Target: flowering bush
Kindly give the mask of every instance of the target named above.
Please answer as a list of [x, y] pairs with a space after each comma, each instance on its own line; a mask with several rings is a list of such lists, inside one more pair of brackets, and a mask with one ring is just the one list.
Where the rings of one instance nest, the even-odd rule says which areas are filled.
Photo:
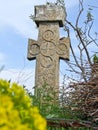
[[28, 95], [24, 89], [20, 86], [14, 83], [12, 85], [8, 82], [3, 80], [0, 80], [0, 130], [46, 130], [46, 121], [39, 113], [38, 109], [36, 107], [32, 106], [32, 100]]

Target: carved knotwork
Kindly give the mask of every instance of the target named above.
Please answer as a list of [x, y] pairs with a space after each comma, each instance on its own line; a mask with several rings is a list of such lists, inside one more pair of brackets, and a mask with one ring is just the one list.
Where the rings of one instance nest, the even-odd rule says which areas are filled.
[[68, 61], [69, 57], [69, 47], [70, 42], [69, 38], [65, 38], [59, 39], [59, 27], [62, 27], [64, 22], [65, 17], [65, 13], [62, 7], [57, 6], [56, 5], [54, 9], [54, 6], [36, 6], [35, 9], [35, 17], [34, 19], [36, 23], [39, 28], [38, 40], [37, 41], [29, 39], [28, 52], [28, 58], [29, 60], [37, 58], [36, 59], [36, 74], [35, 85], [42, 86], [45, 82], [52, 87], [58, 90], [59, 82], [59, 60], [60, 58], [65, 60], [67, 59]]
[[66, 37], [62, 38], [59, 40], [59, 44], [57, 46], [57, 52], [60, 58], [65, 60], [69, 60], [69, 51], [70, 43], [70, 39], [68, 38], [64, 38]]
[[40, 48], [38, 44], [37, 45], [37, 41], [30, 39], [28, 41], [28, 59], [31, 60], [36, 58], [36, 54], [37, 56], [40, 52]]

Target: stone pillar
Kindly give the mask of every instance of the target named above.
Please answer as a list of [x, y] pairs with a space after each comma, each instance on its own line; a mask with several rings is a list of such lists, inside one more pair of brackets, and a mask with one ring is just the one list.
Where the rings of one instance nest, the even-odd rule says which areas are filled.
[[55, 91], [59, 89], [59, 60], [61, 59], [65, 60], [69, 60], [69, 54], [70, 40], [67, 36], [67, 38], [61, 38], [60, 40], [59, 31], [59, 27], [63, 27], [66, 15], [64, 10], [62, 6], [54, 5], [42, 5], [40, 6], [35, 6], [35, 9], [34, 20], [36, 24], [39, 29], [38, 39], [37, 41], [30, 39], [29, 38], [28, 53], [28, 59], [31, 60], [35, 59], [36, 57], [36, 68], [35, 81], [35, 85], [38, 87], [40, 87], [46, 83], [47, 85], [52, 87], [54, 90]]

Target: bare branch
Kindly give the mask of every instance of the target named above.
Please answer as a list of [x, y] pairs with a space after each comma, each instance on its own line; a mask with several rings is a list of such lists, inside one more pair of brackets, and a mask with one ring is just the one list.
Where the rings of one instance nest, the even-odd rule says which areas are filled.
[[93, 25], [93, 20], [90, 26], [88, 31], [88, 35], [89, 37], [92, 41], [93, 42], [98, 46], [98, 43], [96, 43], [96, 40], [91, 37], [90, 32]]
[[79, 19], [83, 11], [83, 4], [83, 0], [82, 1], [80, 0], [79, 1], [81, 10], [80, 8], [80, 10], [76, 20], [76, 28], [78, 28]]

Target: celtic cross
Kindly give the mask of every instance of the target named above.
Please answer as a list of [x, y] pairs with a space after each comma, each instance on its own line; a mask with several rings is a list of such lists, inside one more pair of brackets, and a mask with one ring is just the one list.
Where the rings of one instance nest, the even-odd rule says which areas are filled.
[[45, 83], [48, 85], [53, 87], [55, 89], [53, 90], [58, 90], [59, 86], [59, 59], [68, 60], [69, 60], [69, 52], [70, 40], [67, 36], [67, 38], [61, 38], [60, 40], [59, 31], [59, 27], [63, 27], [65, 18], [65, 12], [63, 8], [63, 7], [56, 5], [43, 5], [41, 6], [35, 6], [35, 15], [34, 20], [37, 25], [39, 28], [38, 40], [37, 41], [30, 39], [29, 38], [28, 47], [28, 59], [31, 60], [36, 59], [36, 66], [35, 81], [35, 85], [37, 86], [41, 86]]

